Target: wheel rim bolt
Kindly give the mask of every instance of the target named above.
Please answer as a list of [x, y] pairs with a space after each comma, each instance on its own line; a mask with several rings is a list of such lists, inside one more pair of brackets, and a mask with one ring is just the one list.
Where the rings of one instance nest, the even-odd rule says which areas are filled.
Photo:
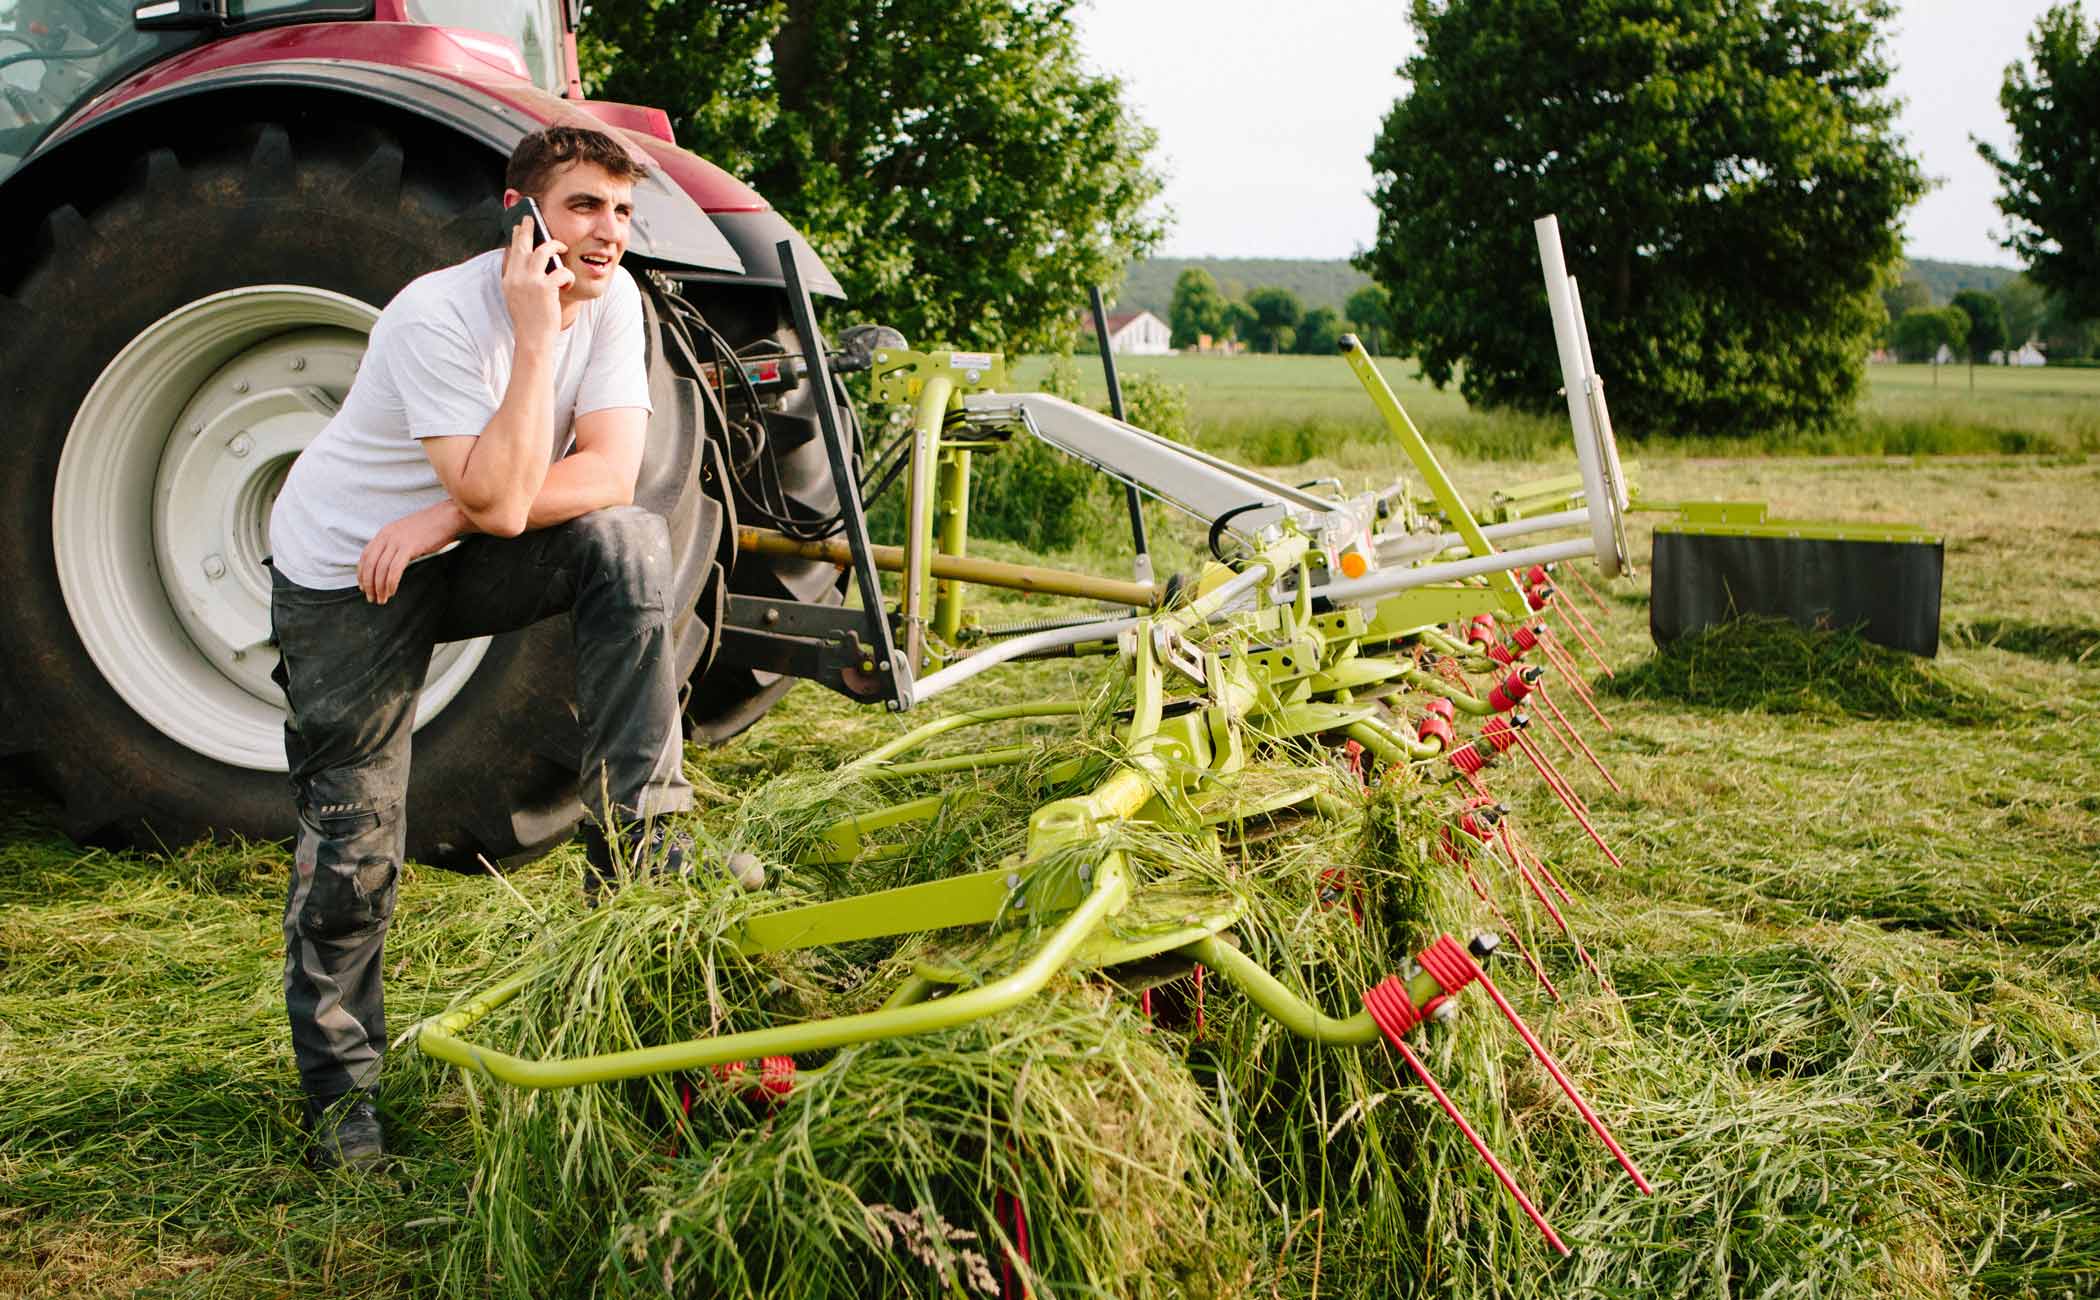
[[306, 357], [300, 356], [292, 359], [290, 363], [290, 369], [295, 372], [303, 371], [307, 365]]
[[244, 458], [249, 455], [253, 448], [252, 440], [245, 433], [237, 436], [229, 442], [229, 451], [235, 458]]
[[207, 577], [213, 580], [221, 579], [226, 573], [226, 565], [222, 557], [215, 553], [204, 558], [202, 566]]

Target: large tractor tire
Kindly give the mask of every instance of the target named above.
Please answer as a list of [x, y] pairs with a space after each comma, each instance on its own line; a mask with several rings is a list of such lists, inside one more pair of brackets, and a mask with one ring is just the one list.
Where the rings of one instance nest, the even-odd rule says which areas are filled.
[[[0, 388], [10, 431], [0, 442], [0, 647], [12, 706], [0, 742], [28, 759], [62, 804], [65, 830], [84, 843], [177, 844], [212, 832], [281, 839], [295, 830], [282, 746], [283, 700], [269, 681], [267, 517], [286, 470], [342, 400], [377, 312], [409, 279], [495, 245], [501, 163], [427, 126], [292, 116], [140, 144], [127, 164], [50, 208], [13, 273], [0, 272]], [[418, 710], [408, 815], [411, 856], [447, 866], [520, 860], [567, 838], [579, 816], [571, 641], [563, 619], [518, 633], [440, 649]], [[681, 662], [704, 667], [714, 622], [692, 614], [714, 567], [724, 510], [703, 495], [697, 391], [652, 334], [651, 381], [657, 411], [638, 500], [670, 518], [678, 558]]]

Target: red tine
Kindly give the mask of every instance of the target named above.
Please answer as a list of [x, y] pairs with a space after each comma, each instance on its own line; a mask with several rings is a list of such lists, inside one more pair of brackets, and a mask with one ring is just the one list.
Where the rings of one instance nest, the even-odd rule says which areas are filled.
[[1439, 1085], [1422, 1061], [1402, 1039], [1390, 1038], [1391, 1042], [1489, 1167], [1504, 1187], [1539, 1229], [1553, 1248], [1564, 1257], [1571, 1251]]
[[1590, 821], [1578, 797], [1562, 782], [1556, 782], [1557, 774], [1541, 750], [1520, 735], [1519, 745], [1540, 773], [1588, 835], [1615, 867], [1624, 870], [1624, 863], [1610, 848]]
[[1566, 595], [1565, 590], [1559, 590], [1557, 603], [1565, 607], [1566, 611], [1580, 623], [1590, 637], [1601, 662], [1604, 666], [1608, 676], [1612, 674], [1604, 653], [1602, 636], [1595, 625], [1572, 599]]
[[[1541, 888], [1536, 877], [1521, 857], [1514, 856], [1514, 841], [1511, 841], [1512, 860], [1519, 873], [1551, 915], [1558, 927], [1574, 948], [1579, 958], [1598, 980], [1600, 987], [1615, 997], [1617, 993], [1594, 959], [1566, 921], [1564, 916], [1554, 905]], [[1534, 855], [1534, 860], [1543, 871], [1543, 861]], [[1567, 898], [1565, 891], [1561, 891], [1563, 898]]]
[[1544, 637], [1539, 640], [1550, 659], [1580, 700], [1607, 732], [1615, 730], [1595, 704], [1594, 696], [1580, 670], [1558, 638]]
[[1502, 1013], [1510, 1022], [1531, 1050], [1560, 1086], [1589, 1125], [1593, 1129], [1643, 1193], [1653, 1195], [1653, 1188], [1627, 1155], [1572, 1082], [1485, 971], [1474, 963], [1475, 976]]
[[[1623, 795], [1624, 790], [1565, 716], [1558, 706], [1541, 687], [1533, 691], [1546, 705], [1551, 714], [1558, 719], [1560, 728], [1564, 728], [1572, 736], [1584, 755], [1616, 793]], [[1549, 725], [1558, 740], [1561, 736], [1560, 730]], [[1562, 738], [1562, 743], [1565, 748], [1568, 742]]]
[[1523, 747], [1528, 757], [1536, 753], [1534, 764], [1551, 787], [1564, 796], [1564, 802], [1571, 801], [1571, 808], [1584, 816], [1592, 815], [1588, 805], [1579, 795], [1558, 768], [1527, 733], [1519, 733], [1517, 744]]
[[1420, 1018], [1411, 1002], [1403, 1009], [1393, 1005], [1391, 999], [1407, 1000], [1404, 991], [1381, 985], [1366, 994], [1364, 1000], [1391, 1046], [1399, 1053], [1495, 1175], [1505, 1189], [1517, 1202], [1555, 1250], [1564, 1256], [1572, 1253], [1542, 1214], [1443, 1090], [1425, 1065], [1388, 1021], [1393, 1020], [1404, 1026], [1413, 1024]]
[[1581, 610], [1556, 590], [1553, 598], [1548, 601], [1548, 607], [1562, 614], [1564, 623], [1573, 629], [1608, 677], [1615, 676], [1606, 657], [1600, 636]]
[[1541, 985], [1556, 1004], [1562, 1000], [1554, 984], [1526, 945], [1516, 928], [1491, 896], [1470, 865], [1465, 867], [1466, 878], [1473, 891], [1488, 908]]
[[1552, 871], [1543, 857], [1522, 840], [1515, 827], [1510, 825], [1505, 840], [1513, 861], [1522, 861], [1528, 858], [1530, 867], [1545, 879], [1564, 900], [1572, 903], [1572, 896]]
[[1601, 615], [1607, 607], [1599, 594], [1580, 573], [1579, 569], [1571, 565], [1566, 567], [1564, 571], [1574, 578], [1599, 610]]
[[1572, 730], [1558, 706], [1546, 694], [1542, 685], [1533, 691], [1547, 707], [1548, 713], [1546, 718], [1547, 728], [1571, 758], [1577, 751], [1565, 733]]
[[[1514, 830], [1508, 818], [1500, 822], [1500, 830], [1513, 865], [1523, 868], [1523, 856], [1518, 851]], [[1538, 870], [1552, 885], [1554, 889], [1564, 900], [1572, 902], [1570, 894], [1538, 855], [1531, 855]], [[1476, 793], [1483, 798], [1492, 797], [1477, 772], [1465, 772], [1465, 777]]]

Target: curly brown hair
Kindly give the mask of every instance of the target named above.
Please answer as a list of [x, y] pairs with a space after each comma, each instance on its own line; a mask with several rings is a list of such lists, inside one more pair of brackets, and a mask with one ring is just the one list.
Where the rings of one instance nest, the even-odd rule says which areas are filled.
[[571, 163], [588, 163], [599, 167], [618, 180], [639, 181], [649, 173], [645, 165], [630, 152], [624, 144], [606, 132], [588, 127], [557, 125], [527, 135], [514, 150], [506, 167], [506, 187], [537, 197], [550, 188], [556, 175]]

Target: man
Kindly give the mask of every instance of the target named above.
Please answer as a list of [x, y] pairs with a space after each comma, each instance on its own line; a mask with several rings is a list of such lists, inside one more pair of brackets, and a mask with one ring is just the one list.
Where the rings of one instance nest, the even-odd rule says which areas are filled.
[[529, 217], [508, 232], [507, 246], [418, 278], [385, 307], [345, 403], [292, 469], [272, 515], [273, 619], [287, 704], [286, 749], [300, 824], [285, 917], [287, 1005], [316, 1166], [375, 1164], [383, 1154], [382, 1130], [371, 1100], [386, 1042], [381, 957], [405, 846], [404, 810], [415, 703], [435, 644], [510, 631], [566, 611], [574, 620], [592, 884], [604, 883], [616, 862], [683, 857], [650, 820], [690, 808], [666, 592], [672, 560], [665, 521], [632, 503], [649, 413], [640, 290], [619, 264], [629, 237], [634, 181], [647, 173], [610, 135], [556, 126], [521, 141], [507, 166], [505, 206], [532, 195], [545, 217], [550, 241], [535, 246]]

